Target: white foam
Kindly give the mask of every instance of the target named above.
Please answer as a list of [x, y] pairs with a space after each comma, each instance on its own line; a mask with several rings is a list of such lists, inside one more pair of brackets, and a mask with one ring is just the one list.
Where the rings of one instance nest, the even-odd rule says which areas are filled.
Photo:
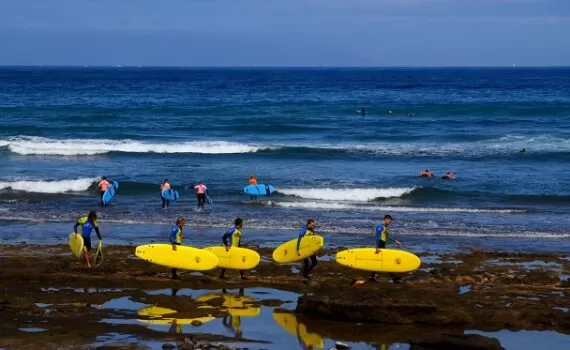
[[138, 153], [198, 153], [221, 154], [255, 152], [263, 148], [259, 146], [223, 141], [204, 141], [169, 143], [156, 143], [137, 141], [128, 139], [122, 140], [114, 140], [100, 139], [96, 140], [84, 139], [71, 139], [59, 140], [40, 137], [19, 136], [0, 140], [0, 147], [7, 147], [12, 152], [24, 155], [50, 155], [71, 156], [104, 154], [112, 151]]
[[410, 235], [434, 236], [457, 237], [471, 237], [475, 238], [479, 237], [492, 238], [510, 238], [533, 239], [541, 238], [544, 239], [563, 239], [570, 238], [570, 234], [561, 233], [561, 234], [552, 233], [536, 232], [529, 232], [507, 233], [508, 232], [490, 233], [466, 232], [455, 233], [457, 232], [423, 232], [419, 233], [414, 233]]
[[400, 197], [413, 191], [417, 187], [408, 187], [406, 188], [371, 188], [367, 189], [363, 188], [346, 189], [321, 188], [301, 189], [279, 189], [278, 192], [288, 195], [309, 199], [314, 199], [330, 201], [347, 201], [364, 202], [373, 200], [377, 198], [385, 198]]
[[352, 209], [358, 211], [377, 211], [400, 212], [432, 212], [465, 213], [511, 214], [518, 213], [522, 213], [526, 212], [525, 210], [515, 209], [488, 209], [466, 208], [452, 208], [430, 207], [415, 207], [393, 206], [372, 206], [356, 205], [348, 203], [328, 202], [320, 202], [309, 201], [305, 202], [274, 202], [274, 206], [289, 208], [323, 209], [334, 210], [339, 210]]
[[86, 191], [98, 178], [80, 178], [73, 180], [47, 181], [28, 181], [24, 180], [16, 181], [0, 181], [0, 190], [10, 189], [16, 191], [20, 191], [38, 193], [55, 193], [78, 192]]

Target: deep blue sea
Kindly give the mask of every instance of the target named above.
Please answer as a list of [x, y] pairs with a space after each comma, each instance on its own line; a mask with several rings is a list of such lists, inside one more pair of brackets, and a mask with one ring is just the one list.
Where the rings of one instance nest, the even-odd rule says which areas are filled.
[[[317, 219], [320, 233], [330, 234], [328, 242], [342, 244], [372, 244], [374, 228], [386, 213], [395, 217], [393, 235], [417, 245], [427, 242], [492, 242], [494, 247], [568, 248], [570, 222], [570, 69], [202, 69], [126, 67], [94, 68], [0, 67], [0, 240], [5, 242], [30, 241], [49, 243], [64, 243], [76, 217], [96, 208], [100, 214], [103, 234], [114, 242], [142, 242], [163, 239], [177, 215], [187, 216], [189, 231], [202, 232], [213, 240], [239, 214], [258, 241], [283, 241], [283, 234], [294, 234], [309, 216]], [[252, 204], [242, 193], [250, 174], [278, 189], [270, 198]], [[120, 182], [119, 192], [108, 207], [99, 207], [95, 184], [101, 174]], [[166, 176], [182, 197], [167, 210], [160, 209], [159, 185]], [[199, 181], [206, 182], [215, 204], [199, 213], [192, 187]], [[427, 167], [439, 176], [434, 179], [418, 178], [419, 172]], [[458, 173], [453, 182], [438, 179], [447, 170]], [[357, 113], [358, 108], [367, 108], [367, 116]]]

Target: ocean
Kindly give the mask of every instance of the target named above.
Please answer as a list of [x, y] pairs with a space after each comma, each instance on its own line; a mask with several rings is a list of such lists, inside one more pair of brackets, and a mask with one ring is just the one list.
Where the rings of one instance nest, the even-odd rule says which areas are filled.
[[[189, 237], [200, 242], [214, 242], [238, 215], [245, 219], [245, 236], [263, 245], [290, 239], [309, 217], [317, 219], [318, 232], [328, 235], [327, 242], [338, 245], [374, 245], [374, 229], [386, 213], [394, 217], [393, 235], [419, 250], [427, 244], [450, 245], [478, 245], [517, 250], [558, 250], [570, 248], [570, 166], [570, 68], [336, 69], [221, 69], [126, 67], [2, 67], [0, 71], [0, 242], [64, 243], [77, 217], [97, 209], [105, 242], [131, 244], [165, 240], [178, 214], [186, 217]], [[279, 192], [252, 204], [242, 193], [250, 174], [260, 182], [274, 185]], [[119, 191], [108, 207], [100, 207], [95, 185], [102, 174], [120, 183]], [[182, 198], [162, 211], [158, 185], [167, 177]], [[206, 184], [215, 203], [204, 211], [197, 211], [193, 186], [201, 180]], [[417, 176], [426, 167], [438, 176], [430, 180]], [[457, 172], [453, 182], [439, 179], [447, 171]], [[364, 116], [356, 112], [361, 107], [368, 111]]]

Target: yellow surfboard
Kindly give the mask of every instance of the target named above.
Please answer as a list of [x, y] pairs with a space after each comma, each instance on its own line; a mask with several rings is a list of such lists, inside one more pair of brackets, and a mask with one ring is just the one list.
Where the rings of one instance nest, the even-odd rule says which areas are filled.
[[247, 296], [243, 296], [228, 294], [214, 293], [210, 293], [201, 296], [195, 300], [199, 302], [205, 303], [211, 300], [220, 298], [224, 301], [221, 306], [226, 309], [231, 316], [252, 317], [258, 316], [260, 313], [260, 308], [255, 300]]
[[165, 315], [177, 313], [177, 311], [176, 310], [160, 307], [153, 305], [137, 310], [137, 314], [140, 316], [147, 317], [161, 317]]
[[354, 269], [377, 272], [403, 273], [413, 271], [419, 268], [421, 264], [419, 257], [407, 251], [395, 249], [380, 249], [380, 253], [376, 254], [376, 248], [356, 248], [342, 251], [336, 254], [336, 262], [340, 264]]
[[220, 268], [242, 270], [249, 270], [255, 268], [260, 262], [260, 255], [255, 251], [250, 249], [238, 247], [230, 247], [229, 251], [227, 251], [225, 246], [215, 246], [213, 247], [207, 247], [203, 249], [210, 252], [218, 257], [218, 267]]
[[103, 263], [104, 259], [102, 247], [102, 243], [103, 242], [99, 241], [95, 257], [94, 266], [98, 267], [99, 266]]
[[138, 316], [147, 317], [151, 319], [137, 319], [138, 322], [149, 325], [180, 325], [193, 325], [198, 326], [204, 323], [211, 321], [216, 318], [212, 316], [208, 316], [193, 318], [174, 318], [170, 316], [164, 317], [164, 315], [171, 315], [176, 313], [178, 311], [153, 305], [141, 309], [137, 311]]
[[282, 264], [300, 261], [315, 254], [317, 252], [324, 246], [324, 237], [317, 235], [313, 235], [309, 236], [306, 236], [301, 239], [299, 254], [298, 255], [296, 250], [297, 246], [297, 239], [294, 239], [280, 245], [273, 252], [273, 258], [275, 262]]
[[83, 251], [84, 241], [82, 235], [79, 233], [71, 233], [69, 237], [69, 245], [73, 254], [77, 257], [80, 257]]
[[149, 244], [136, 247], [135, 255], [138, 257], [151, 263], [172, 268], [196, 271], [206, 271], [216, 268], [219, 259], [213, 254], [205, 250], [186, 246], [177, 246], [175, 251], [171, 244]]
[[298, 320], [297, 316], [293, 313], [283, 312], [278, 311], [280, 310], [274, 310], [273, 315], [273, 319], [285, 330], [289, 333], [301, 339], [301, 340], [307, 347], [320, 348], [322, 349], [324, 346], [324, 341], [323, 337], [316, 333], [309, 332], [304, 324]]

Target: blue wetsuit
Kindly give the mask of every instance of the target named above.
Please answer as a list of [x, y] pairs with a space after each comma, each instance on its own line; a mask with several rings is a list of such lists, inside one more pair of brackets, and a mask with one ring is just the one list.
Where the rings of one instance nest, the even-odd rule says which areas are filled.
[[[315, 253], [313, 255], [303, 260], [303, 266], [302, 275], [307, 279], [309, 278], [309, 274], [314, 268], [317, 264], [317, 258]], [[296, 252], [300, 251], [299, 250], [301, 241], [303, 237], [308, 236], [314, 235], [314, 232], [305, 226], [300, 229], [296, 247]]]

